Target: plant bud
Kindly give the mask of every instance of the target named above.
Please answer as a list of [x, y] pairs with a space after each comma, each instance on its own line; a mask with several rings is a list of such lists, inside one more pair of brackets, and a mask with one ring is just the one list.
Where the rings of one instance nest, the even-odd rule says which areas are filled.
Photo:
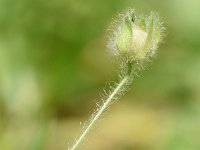
[[139, 17], [135, 16], [135, 13], [133, 9], [129, 10], [124, 14], [122, 15], [121, 16], [120, 20], [114, 25], [116, 26], [112, 33], [112, 34], [109, 40], [108, 46], [115, 55], [122, 56], [122, 57], [126, 56], [129, 60], [134, 61], [138, 61], [147, 60], [155, 54], [158, 47], [159, 42], [161, 41], [163, 28], [162, 24], [159, 19], [158, 15], [155, 13], [151, 13], [150, 16], [146, 17], [140, 16]]

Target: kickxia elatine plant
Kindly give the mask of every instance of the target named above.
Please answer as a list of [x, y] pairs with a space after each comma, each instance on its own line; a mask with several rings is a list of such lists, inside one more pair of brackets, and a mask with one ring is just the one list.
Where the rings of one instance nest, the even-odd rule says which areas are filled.
[[129, 86], [132, 82], [135, 75], [144, 68], [144, 65], [148, 63], [155, 55], [157, 51], [159, 44], [162, 40], [164, 28], [162, 23], [159, 18], [158, 14], [152, 11], [149, 16], [140, 16], [136, 15], [134, 9], [130, 9], [125, 12], [119, 15], [115, 22], [111, 26], [111, 32], [109, 37], [107, 46], [110, 52], [119, 60], [120, 72], [119, 78], [119, 82], [117, 83], [107, 92], [106, 97], [103, 101], [101, 105], [97, 107], [97, 109], [89, 120], [88, 126], [85, 126], [83, 131], [77, 139], [69, 150], [75, 150], [84, 139], [92, 127], [101, 116], [106, 109], [112, 102], [120, 97], [127, 90]]

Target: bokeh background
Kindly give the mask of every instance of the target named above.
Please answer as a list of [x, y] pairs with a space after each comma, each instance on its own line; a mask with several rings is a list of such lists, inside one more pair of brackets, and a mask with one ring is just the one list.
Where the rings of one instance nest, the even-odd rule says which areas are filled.
[[200, 150], [200, 18], [200, 0], [194, 0], [69, 0], [0, 0], [0, 149], [5, 150], [62, 150], [67, 148], [79, 134], [85, 121], [93, 111], [97, 102], [101, 100], [102, 90], [108, 81], [116, 81], [118, 72], [117, 65], [114, 59], [106, 49], [107, 29], [112, 19], [120, 12], [128, 8], [135, 8], [138, 13], [148, 14], [151, 10], [159, 12], [166, 28], [166, 37], [160, 47], [158, 56], [150, 66], [136, 78], [129, 92], [116, 103], [112, 105], [85, 140], [79, 149], [89, 150]]

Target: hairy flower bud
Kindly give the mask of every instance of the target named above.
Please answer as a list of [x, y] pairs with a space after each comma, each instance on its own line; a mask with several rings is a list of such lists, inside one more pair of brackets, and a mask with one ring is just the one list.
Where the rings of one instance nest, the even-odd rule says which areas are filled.
[[151, 13], [150, 16], [144, 17], [142, 16], [136, 17], [133, 9], [129, 10], [125, 13], [121, 15], [120, 20], [115, 23], [115, 27], [109, 40], [108, 46], [115, 55], [121, 56], [125, 56], [132, 61], [138, 61], [147, 60], [155, 54], [158, 47], [159, 42], [161, 41], [163, 28], [162, 24], [159, 19], [158, 15], [155, 13]]

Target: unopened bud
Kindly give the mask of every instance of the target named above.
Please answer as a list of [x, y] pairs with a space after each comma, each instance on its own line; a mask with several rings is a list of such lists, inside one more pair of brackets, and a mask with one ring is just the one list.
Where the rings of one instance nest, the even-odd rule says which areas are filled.
[[134, 10], [129, 10], [124, 14], [123, 14], [119, 22], [115, 24], [116, 28], [111, 36], [109, 41], [108, 46], [115, 55], [124, 56], [125, 56], [132, 61], [137, 61], [149, 59], [151, 57], [155, 54], [158, 47], [158, 45], [161, 40], [163, 27], [162, 24], [159, 19], [158, 15], [154, 13], [151, 13], [150, 16], [146, 17], [139, 16], [139, 17], [135, 16], [135, 14]]

